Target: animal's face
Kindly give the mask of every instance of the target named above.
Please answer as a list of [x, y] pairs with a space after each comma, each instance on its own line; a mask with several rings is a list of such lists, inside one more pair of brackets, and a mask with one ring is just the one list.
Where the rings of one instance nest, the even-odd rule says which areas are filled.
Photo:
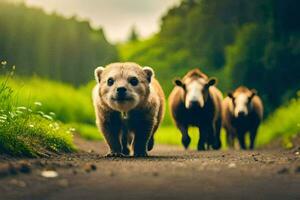
[[177, 86], [181, 87], [184, 91], [184, 95], [185, 107], [188, 109], [195, 108], [193, 107], [198, 107], [203, 108], [208, 98], [209, 88], [211, 86], [215, 84], [216, 83], [216, 79], [215, 78], [211, 78], [207, 80], [201, 77], [192, 77], [183, 81], [179, 79], [175, 79], [174, 84]]
[[233, 113], [236, 118], [240, 117], [244, 117], [248, 115], [252, 108], [252, 106], [251, 102], [253, 98], [256, 94], [257, 93], [254, 89], [246, 92], [234, 93], [229, 93], [228, 96], [232, 99], [233, 105]]
[[127, 112], [134, 108], [142, 102], [148, 97], [150, 89], [150, 84], [151, 80], [154, 75], [153, 71], [150, 67], [146, 67], [142, 68], [138, 65], [134, 63], [115, 63], [110, 65], [105, 68], [99, 66], [95, 71], [96, 80], [100, 85], [99, 94], [101, 99], [112, 109], [121, 112]]

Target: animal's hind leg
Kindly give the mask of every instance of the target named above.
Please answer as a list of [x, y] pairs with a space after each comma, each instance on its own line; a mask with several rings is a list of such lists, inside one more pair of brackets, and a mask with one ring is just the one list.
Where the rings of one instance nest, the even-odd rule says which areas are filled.
[[154, 145], [154, 136], [153, 134], [150, 138], [150, 140], [148, 142], [147, 150], [150, 151], [153, 149]]
[[215, 125], [215, 126], [214, 133], [215, 131], [214, 137], [215, 135], [214, 139], [213, 144], [213, 149], [220, 149], [222, 144], [221, 143], [220, 135], [221, 131], [222, 122], [221, 119], [218, 119]]
[[226, 131], [226, 141], [229, 148], [234, 148], [234, 139], [233, 134], [228, 131]]
[[186, 126], [178, 125], [178, 127], [182, 135], [182, 137], [181, 141], [185, 149], [188, 149], [189, 145], [190, 145], [191, 139], [188, 133], [188, 127]]

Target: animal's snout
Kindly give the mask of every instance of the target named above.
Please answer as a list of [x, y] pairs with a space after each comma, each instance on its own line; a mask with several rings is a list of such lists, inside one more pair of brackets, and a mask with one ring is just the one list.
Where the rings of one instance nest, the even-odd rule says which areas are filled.
[[127, 89], [124, 87], [118, 87], [116, 91], [117, 91], [117, 94], [118, 98], [124, 98], [126, 95]]
[[191, 101], [190, 104], [191, 109], [192, 108], [199, 107], [199, 102], [197, 101]]
[[247, 114], [243, 111], [239, 111], [238, 113], [238, 117], [243, 117]]

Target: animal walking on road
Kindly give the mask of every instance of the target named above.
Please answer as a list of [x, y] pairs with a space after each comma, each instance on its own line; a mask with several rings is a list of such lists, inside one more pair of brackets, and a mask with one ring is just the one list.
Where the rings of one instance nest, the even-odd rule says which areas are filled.
[[125, 62], [127, 63], [112, 63], [105, 67], [98, 67], [95, 71], [95, 76], [97, 83], [93, 90], [93, 101], [96, 114], [96, 123], [103, 135], [111, 151], [106, 156], [121, 156], [130, 154], [130, 148], [132, 147], [134, 156], [140, 157], [147, 156], [147, 152], [153, 148], [154, 142], [153, 137], [163, 118], [165, 107], [165, 97], [162, 88], [155, 78], [153, 69], [149, 67], [142, 67], [135, 63]]
[[212, 148], [218, 150], [221, 146], [220, 134], [222, 123], [221, 113], [222, 107], [222, 95], [215, 85], [217, 81], [216, 78], [209, 78], [198, 69], [190, 70], [182, 79], [175, 79], [174, 82], [175, 86], [170, 95], [169, 98], [170, 113], [177, 127], [180, 131], [182, 135], [182, 144], [187, 149], [191, 141], [188, 131], [189, 126], [195, 126], [199, 128], [199, 133], [198, 150], [204, 150]]
[[246, 87], [240, 86], [233, 92], [228, 93], [228, 97], [225, 98], [223, 102], [223, 125], [226, 130], [227, 135], [226, 136], [228, 145], [233, 148], [235, 139], [237, 136], [241, 149], [247, 149], [245, 138], [247, 132], [250, 132], [250, 144], [249, 148], [254, 149], [255, 144], [255, 140], [257, 133], [258, 128], [262, 120], [263, 116], [263, 105], [261, 100], [257, 93], [254, 89], [250, 90]]

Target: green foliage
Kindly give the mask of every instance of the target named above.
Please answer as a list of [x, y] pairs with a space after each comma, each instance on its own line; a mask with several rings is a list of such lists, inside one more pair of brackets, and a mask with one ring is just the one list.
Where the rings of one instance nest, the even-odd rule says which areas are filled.
[[84, 138], [88, 140], [103, 140], [103, 136], [99, 131], [95, 124], [94, 125], [84, 124], [76, 123], [72, 123], [72, 127], [74, 127], [79, 135]]
[[287, 138], [292, 137], [295, 135], [299, 135], [300, 133], [300, 117], [299, 119], [300, 113], [300, 92], [298, 92], [298, 97], [294, 99], [293, 99], [288, 103], [284, 105], [279, 107], [275, 112], [271, 114], [268, 118], [262, 125], [259, 130], [259, 132], [257, 140], [258, 145], [261, 146], [267, 144], [271, 141], [278, 138], [284, 138], [289, 139]]
[[13, 90], [8, 86], [8, 82], [10, 79], [10, 74], [0, 81], [0, 133], [0, 153], [3, 153], [15, 156], [27, 156], [29, 157], [46, 156], [52, 153], [71, 152], [75, 150], [72, 139], [72, 132], [66, 126], [53, 120], [52, 116], [48, 115], [41, 111], [25, 106], [19, 107], [14, 104], [15, 100], [13, 95]]
[[128, 41], [129, 41], [133, 42], [138, 40], [139, 38], [139, 36], [137, 32], [135, 27], [133, 26], [131, 29], [131, 30]]
[[116, 48], [107, 42], [102, 29], [92, 29], [87, 21], [80, 21], [75, 17], [67, 19], [54, 13], [50, 15], [46, 14], [41, 10], [36, 8], [28, 8], [23, 4], [14, 4], [3, 2], [0, 2], [0, 60], [5, 60], [18, 66], [18, 74], [23, 75], [31, 75], [36, 74], [44, 77], [67, 82], [77, 85], [84, 83], [90, 80], [92, 74], [95, 67], [99, 65], [104, 65], [118, 59]]
[[[94, 114], [94, 110], [92, 105], [91, 94], [91, 88], [87, 90], [82, 89], [83, 92], [77, 92], [79, 90], [70, 85], [48, 80], [42, 79], [37, 77], [27, 78], [19, 78], [17, 77], [7, 83], [15, 92], [16, 105], [21, 106], [34, 106], [33, 109], [42, 111], [47, 114], [51, 113], [55, 113], [54, 118], [61, 121], [65, 123], [74, 122], [91, 124], [95, 124]], [[42, 106], [35, 105], [35, 102], [40, 102]]]
[[267, 114], [271, 112], [278, 106], [294, 96], [300, 85], [297, 77], [299, 73], [300, 55], [299, 25], [297, 20], [300, 16], [297, 10], [299, 3], [292, 0], [282, 1], [266, 0], [240, 1], [232, 0], [183, 0], [181, 4], [169, 10], [162, 19], [160, 32], [148, 39], [137, 42], [131, 42], [117, 46], [122, 60], [131, 60], [142, 64], [151, 66], [156, 70], [158, 78], [162, 83], [167, 96], [172, 88], [171, 80], [177, 76], [181, 76], [192, 68], [198, 67], [210, 76], [216, 76], [219, 80], [218, 87], [225, 92], [242, 84], [247, 86], [256, 88], [263, 99]]

